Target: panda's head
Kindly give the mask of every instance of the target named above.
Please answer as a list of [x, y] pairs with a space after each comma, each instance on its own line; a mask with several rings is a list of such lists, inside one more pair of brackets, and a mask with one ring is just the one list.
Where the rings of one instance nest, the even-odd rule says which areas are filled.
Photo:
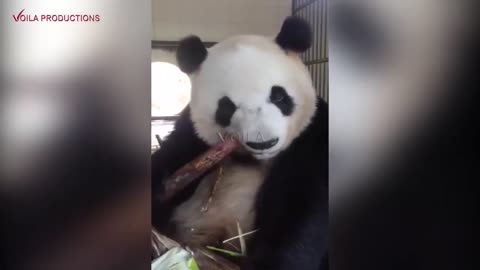
[[181, 41], [177, 53], [177, 59], [180, 69], [190, 75], [192, 86], [192, 92], [190, 106], [192, 120], [197, 134], [210, 145], [220, 142], [219, 134], [232, 135], [240, 139], [245, 148], [257, 159], [267, 159], [273, 157], [288, 146], [308, 125], [316, 109], [316, 96], [308, 70], [302, 62], [298, 54], [310, 48], [311, 38], [311, 31], [307, 23], [295, 17], [285, 19], [281, 30], [275, 39], [259, 36], [237, 36], [221, 42], [207, 50], [200, 39], [193, 35]]

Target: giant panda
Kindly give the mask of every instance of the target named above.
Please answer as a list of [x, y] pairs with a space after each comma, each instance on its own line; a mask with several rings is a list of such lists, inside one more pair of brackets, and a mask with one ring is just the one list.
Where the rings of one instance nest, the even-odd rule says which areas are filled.
[[[153, 224], [159, 230], [188, 246], [220, 245], [222, 240], [238, 235], [237, 222], [243, 232], [256, 232], [247, 237], [247, 255], [242, 269], [323, 269], [327, 267], [328, 183], [328, 107], [325, 101], [317, 97], [308, 70], [298, 56], [311, 46], [311, 29], [305, 21], [295, 17], [289, 17], [284, 22], [276, 38], [251, 35], [236, 36], [220, 42], [207, 50], [198, 36], [190, 36], [181, 41], [176, 52], [179, 68], [190, 76], [192, 85], [191, 101], [181, 114], [171, 133], [152, 156]], [[213, 169], [170, 201], [162, 202], [162, 182], [182, 166], [212, 146], [220, 142], [219, 133], [237, 135], [244, 149], [234, 153], [222, 165], [222, 179], [218, 183], [213, 200], [206, 211], [202, 211], [219, 170]]]

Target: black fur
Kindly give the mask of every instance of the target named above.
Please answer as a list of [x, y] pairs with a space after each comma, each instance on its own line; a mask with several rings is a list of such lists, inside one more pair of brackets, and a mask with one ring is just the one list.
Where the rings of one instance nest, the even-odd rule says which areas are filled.
[[284, 49], [293, 51], [298, 52], [304, 52], [310, 48], [312, 41], [312, 31], [309, 24], [304, 20], [297, 17], [292, 16], [287, 18], [284, 22], [280, 31], [276, 38], [276, 42]]
[[224, 127], [226, 127], [230, 125], [230, 123], [231, 119], [237, 108], [236, 106], [230, 98], [226, 96], [223, 96], [218, 102], [218, 106], [215, 115], [215, 122]]
[[181, 70], [186, 73], [189, 74], [197, 70], [206, 58], [208, 53], [205, 46], [199, 37], [195, 36], [190, 36], [182, 40], [181, 40], [177, 49], [176, 56], [178, 65]]
[[[256, 205], [257, 216], [256, 221], [259, 230], [248, 244], [248, 257], [243, 268], [248, 270], [289, 269], [315, 270], [326, 269], [328, 210], [328, 107], [326, 103], [320, 100], [317, 105], [318, 109], [309, 127], [293, 142], [291, 146], [277, 157], [273, 164], [269, 174], [258, 194]], [[152, 157], [152, 179], [154, 187], [159, 187], [163, 179], [177, 169], [183, 164], [195, 157], [208, 147], [196, 136], [187, 107], [175, 125], [175, 129], [162, 146]], [[155, 226], [168, 220], [173, 203], [168, 205], [161, 205], [154, 199], [153, 212], [153, 219]], [[188, 197], [187, 191], [176, 198], [176, 203]], [[154, 195], [161, 194], [161, 189], [154, 188]]]
[[273, 86], [271, 90], [270, 98], [270, 102], [274, 104], [279, 108], [283, 115], [288, 116], [292, 114], [294, 107], [294, 103], [292, 99], [287, 93], [283, 87], [279, 86]]
[[193, 124], [190, 119], [190, 113], [189, 106], [183, 110], [175, 124], [173, 131], [161, 145], [161, 150], [155, 152], [152, 156], [152, 172], [151, 176], [152, 180], [152, 221], [155, 226], [161, 230], [165, 230], [172, 211], [178, 204], [187, 198], [192, 194], [196, 187], [194, 184], [176, 196], [171, 202], [165, 203], [160, 203], [160, 199], [163, 193], [162, 181], [168, 176], [172, 174], [178, 169], [191, 160], [208, 149], [208, 145], [196, 136]]
[[274, 269], [278, 270], [289, 269], [315, 270], [325, 267], [322, 262], [326, 256], [327, 248], [328, 202], [328, 105], [323, 101], [319, 100], [317, 104], [317, 112], [311, 124], [304, 133], [293, 142], [291, 146], [278, 156], [257, 197], [256, 208], [256, 224], [259, 231], [255, 234], [249, 246], [247, 264], [246, 269]]

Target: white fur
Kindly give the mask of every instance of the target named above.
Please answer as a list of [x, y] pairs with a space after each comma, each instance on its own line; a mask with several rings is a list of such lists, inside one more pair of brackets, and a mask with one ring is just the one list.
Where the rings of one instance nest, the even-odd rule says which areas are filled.
[[[190, 105], [195, 128], [199, 136], [211, 145], [216, 144], [219, 140], [217, 133], [229, 133], [241, 138], [241, 142], [267, 140], [279, 138], [279, 142], [272, 148], [262, 151], [256, 151], [247, 147], [258, 159], [267, 159], [275, 156], [278, 152], [287, 148], [294, 138], [298, 136], [308, 124], [315, 111], [316, 96], [309, 73], [298, 57], [293, 54], [288, 54], [270, 39], [259, 36], [238, 36], [226, 40], [218, 44], [209, 50], [208, 56], [198, 71], [191, 76], [192, 86], [192, 96]], [[294, 113], [286, 118], [274, 104], [269, 102], [271, 88], [276, 85], [282, 86], [293, 99], [295, 106]], [[228, 96], [238, 107], [232, 118], [230, 126], [223, 128], [215, 122], [215, 116], [218, 100], [224, 96]]]
[[202, 212], [202, 207], [206, 206], [213, 186], [218, 175], [214, 172], [204, 178], [190, 199], [179, 206], [175, 211], [173, 219], [177, 229], [176, 240], [191, 245], [198, 245], [202, 246], [216, 244], [220, 241], [237, 235], [237, 220], [239, 223], [243, 232], [248, 232], [254, 230], [254, 210], [253, 205], [257, 191], [265, 176], [265, 165], [251, 165], [247, 166], [235, 164], [231, 162], [227, 162], [223, 167], [223, 177], [219, 180], [215, 191], [212, 196], [212, 200], [206, 212]]

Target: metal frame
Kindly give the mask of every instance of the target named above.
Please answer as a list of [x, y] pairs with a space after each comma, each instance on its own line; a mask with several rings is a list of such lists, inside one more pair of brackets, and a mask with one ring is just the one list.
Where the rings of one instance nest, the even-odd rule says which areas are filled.
[[153, 121], [163, 120], [166, 121], [176, 121], [174, 120], [178, 119], [179, 115], [174, 115], [170, 116], [152, 116], [151, 119]]
[[296, 0], [298, 1], [292, 0], [292, 13], [294, 14], [301, 10], [305, 8], [309, 5], [313, 3], [318, 0], [312, 0], [302, 1]]
[[[180, 41], [171, 41], [157, 40], [153, 40], [152, 39], [151, 44], [152, 49], [160, 49], [172, 51], [176, 50]], [[216, 44], [216, 42], [212, 42], [208, 41], [207, 42], [203, 42], [207, 48], [212, 46]]]

